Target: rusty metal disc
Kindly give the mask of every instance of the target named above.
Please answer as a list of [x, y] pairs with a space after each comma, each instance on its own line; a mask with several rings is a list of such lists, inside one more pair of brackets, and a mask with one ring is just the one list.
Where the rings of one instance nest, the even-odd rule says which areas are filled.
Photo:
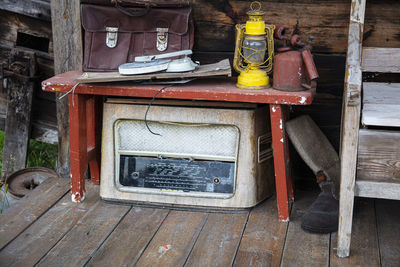
[[45, 180], [50, 177], [58, 177], [58, 174], [53, 170], [43, 167], [31, 167], [27, 168], [13, 172], [6, 178], [6, 182], [8, 185], [8, 191], [13, 195], [17, 197], [22, 197], [24, 196]]

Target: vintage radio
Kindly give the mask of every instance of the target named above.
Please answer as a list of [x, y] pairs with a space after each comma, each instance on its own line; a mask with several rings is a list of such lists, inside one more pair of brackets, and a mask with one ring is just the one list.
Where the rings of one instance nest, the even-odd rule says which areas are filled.
[[272, 194], [274, 187], [273, 180], [274, 176], [268, 108], [249, 104], [226, 104], [220, 107], [217, 103], [203, 102], [160, 100], [153, 103], [145, 121], [145, 114], [148, 107], [148, 101], [115, 98], [109, 99], [104, 104], [100, 195], [103, 199], [151, 204], [207, 207], [228, 209], [252, 207]]

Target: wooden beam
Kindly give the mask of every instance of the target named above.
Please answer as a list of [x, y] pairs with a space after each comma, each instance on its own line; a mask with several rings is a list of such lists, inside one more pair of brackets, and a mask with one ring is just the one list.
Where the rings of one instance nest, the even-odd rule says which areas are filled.
[[[82, 65], [82, 44], [81, 33], [80, 10], [80, 1], [55, 0], [51, 0], [51, 9], [53, 36], [55, 74], [77, 69], [80, 70]], [[57, 93], [57, 115], [59, 138], [58, 144], [59, 148], [58, 150], [57, 171], [61, 177], [68, 176], [70, 172], [69, 145], [68, 105], [68, 99], [67, 97], [60, 99], [60, 95]]]
[[25, 1], [15, 0], [0, 0], [0, 9], [24, 15], [43, 20], [49, 21], [51, 20], [50, 11], [50, 5], [48, 1], [36, 0]]
[[362, 53], [362, 66], [361, 64], [362, 71], [369, 72], [379, 72], [396, 73], [400, 73], [400, 48], [388, 48], [368, 47], [364, 47]]
[[[264, 18], [267, 24], [284, 25], [296, 30], [306, 39], [312, 37], [313, 52], [345, 53], [347, 46], [347, 35], [349, 23], [350, 0], [325, 0], [321, 1], [303, 0], [262, 0], [262, 10], [266, 12]], [[247, 18], [246, 14], [250, 5], [250, 1], [234, 0], [226, 1], [192, 0], [193, 12], [196, 26], [195, 30], [196, 42], [195, 47], [197, 51], [233, 51], [235, 36], [234, 26], [238, 23], [244, 23]], [[398, 12], [400, 5], [399, 1], [388, 0], [384, 1], [369, 1], [365, 23], [365, 31], [364, 38], [366, 46], [383, 47], [400, 47], [400, 39], [398, 38], [400, 18]]]
[[51, 125], [39, 122], [32, 121], [31, 134], [31, 139], [34, 139], [43, 142], [56, 145], [58, 142], [58, 138], [57, 129], [55, 125]]
[[146, 74], [130, 75], [122, 75], [118, 72], [86, 72], [76, 79], [77, 82], [82, 83], [99, 83], [104, 82], [127, 81], [149, 80], [152, 79], [187, 79], [200, 77], [217, 76], [226, 76], [231, 77], [231, 67], [228, 59], [224, 59], [216, 63], [202, 65], [196, 68], [196, 70], [182, 73], [166, 72], [159, 72]]
[[[357, 181], [362, 180], [378, 182], [396, 183], [400, 185], [400, 132], [396, 131], [361, 129], [359, 133], [358, 161], [357, 166]], [[376, 190], [382, 191], [379, 185]]]
[[8, 89], [7, 112], [5, 131], [3, 159], [2, 177], [5, 177], [15, 171], [25, 168], [30, 135], [32, 98], [33, 98], [34, 82], [29, 79], [36, 74], [36, 58], [34, 53], [17, 50], [13, 50], [10, 60], [10, 69], [15, 73], [8, 78]]
[[383, 126], [394, 127], [400, 127], [400, 83], [386, 83], [364, 82], [363, 85], [363, 99], [362, 122], [363, 125]]
[[400, 191], [400, 183], [388, 182], [381, 182], [362, 180], [357, 180], [356, 183], [355, 194], [356, 196], [372, 198], [380, 198], [387, 199], [400, 200], [400, 196], [398, 192]]
[[362, 75], [360, 67], [361, 61], [361, 54], [364, 25], [364, 19], [366, 0], [352, 0], [351, 5], [350, 20], [348, 36], [348, 44], [345, 81], [344, 86], [342, 118], [342, 127], [340, 152], [341, 166], [340, 175], [341, 179], [340, 192], [339, 218], [338, 241], [338, 248], [337, 253], [339, 257], [345, 257], [349, 256], [350, 250], [351, 233], [353, 213], [354, 194], [356, 167], [358, 138], [359, 125], [360, 121], [361, 91]]

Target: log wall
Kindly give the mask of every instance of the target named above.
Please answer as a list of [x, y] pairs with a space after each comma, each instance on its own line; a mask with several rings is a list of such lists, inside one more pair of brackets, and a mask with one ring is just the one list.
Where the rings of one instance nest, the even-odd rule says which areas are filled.
[[[0, 0], [0, 62], [6, 65], [10, 56], [11, 50], [15, 47], [28, 51], [34, 51], [36, 55], [38, 68], [37, 75], [38, 77], [34, 91], [34, 96], [32, 108], [32, 137], [44, 141], [53, 143], [56, 139], [55, 135], [56, 131], [55, 104], [55, 95], [40, 91], [40, 81], [46, 78], [50, 77], [54, 74], [53, 59], [52, 33], [50, 15], [49, 17], [50, 7], [48, 1], [28, 1]], [[7, 90], [0, 91], [0, 129], [4, 131], [7, 105]]]
[[[306, 39], [312, 39], [313, 51], [316, 63], [320, 76], [315, 100], [313, 105], [305, 107], [293, 107], [291, 115], [310, 114], [337, 149], [339, 145], [339, 139], [342, 95], [344, 78], [345, 62], [345, 55], [347, 48], [347, 37], [350, 6], [350, 0], [274, 0], [270, 1], [261, 1], [262, 9], [266, 12], [265, 19], [267, 23], [272, 24], [289, 26]], [[204, 63], [214, 62], [218, 59], [233, 56], [235, 34], [234, 29], [235, 24], [244, 22], [251, 1], [229, 0], [191, 0], [196, 29], [195, 34], [194, 57]], [[51, 22], [45, 16], [41, 18], [27, 14], [18, 14], [12, 11], [0, 10], [0, 61], [4, 61], [8, 54], [10, 49], [17, 44], [18, 32], [24, 33], [43, 38], [48, 38], [49, 42], [48, 51], [39, 51], [39, 70], [43, 78], [53, 75], [53, 54], [51, 31]], [[400, 1], [394, 0], [368, 0], [365, 23], [364, 40], [364, 45], [379, 47], [400, 47]], [[38, 110], [42, 113], [53, 114], [52, 122], [55, 117], [55, 107], [50, 105], [51, 113], [42, 111], [41, 105]], [[4, 102], [0, 93], [0, 114], [4, 109]], [[41, 96], [45, 99], [50, 99], [54, 96]], [[398, 76], [393, 76], [393, 80], [398, 80]], [[366, 79], [376, 77], [369, 75]], [[46, 6], [45, 1], [40, 2]]]
[[[346, 0], [276, 0], [274, 1], [261, 1], [262, 9], [266, 12], [265, 19], [268, 24], [284, 25], [297, 29], [299, 33], [305, 37], [313, 37], [314, 52], [323, 53], [345, 53], [347, 49], [347, 37], [350, 9], [350, 1]], [[234, 25], [246, 21], [246, 12], [251, 1], [205, 0], [194, 0], [193, 5], [196, 24], [196, 49], [202, 51], [232, 51], [232, 44], [234, 44]], [[400, 3], [395, 0], [368, 0], [365, 23], [364, 45], [369, 46], [392, 47], [400, 47], [400, 18], [399, 13]]]

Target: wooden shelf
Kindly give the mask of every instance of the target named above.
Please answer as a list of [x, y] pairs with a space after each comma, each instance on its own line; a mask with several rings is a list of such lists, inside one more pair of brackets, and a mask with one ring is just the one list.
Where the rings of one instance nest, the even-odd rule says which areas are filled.
[[364, 96], [363, 99], [362, 122], [363, 125], [375, 126], [379, 126], [400, 127], [400, 83], [386, 83], [364, 82], [363, 85], [363, 92]]
[[361, 70], [364, 72], [376, 72], [397, 73], [400, 71], [400, 48], [376, 47], [363, 47], [362, 51], [362, 55]]
[[355, 196], [363, 197], [387, 199], [400, 200], [400, 183], [396, 183], [392, 182], [391, 183], [385, 182], [380, 182], [364, 180], [356, 180], [355, 192]]
[[355, 193], [356, 196], [379, 198], [394, 199], [400, 200], [400, 131], [375, 130], [365, 129], [360, 129], [359, 134], [358, 159], [357, 164], [357, 175]]

